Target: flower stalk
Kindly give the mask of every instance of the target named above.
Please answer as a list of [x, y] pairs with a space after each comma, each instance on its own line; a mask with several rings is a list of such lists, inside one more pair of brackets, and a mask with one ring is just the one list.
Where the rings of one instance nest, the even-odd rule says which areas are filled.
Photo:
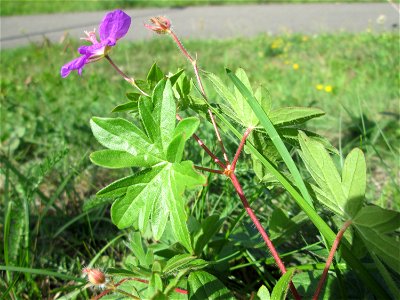
[[139, 87], [136, 83], [133, 77], [130, 77], [123, 72], [112, 60], [109, 55], [105, 55], [105, 57], [115, 70], [128, 82], [137, 89], [138, 89], [141, 94], [145, 96], [149, 97], [149, 95], [139, 88]]
[[343, 225], [342, 227], [338, 233], [335, 239], [327, 259], [326, 264], [319, 282], [316, 290], [314, 294], [312, 299], [314, 300], [318, 300], [320, 294], [324, 285], [329, 269], [336, 251], [344, 234], [348, 227], [352, 224], [352, 220], [347, 220]]

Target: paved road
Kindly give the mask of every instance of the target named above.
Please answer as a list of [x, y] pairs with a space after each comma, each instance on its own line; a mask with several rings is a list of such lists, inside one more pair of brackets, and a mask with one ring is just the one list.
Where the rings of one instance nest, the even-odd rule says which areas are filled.
[[[141, 40], [154, 37], [154, 34], [143, 28], [143, 24], [152, 16], [162, 15], [171, 18], [175, 31], [183, 38], [227, 38], [237, 36], [252, 36], [262, 33], [269, 33], [273, 34], [285, 32], [315, 33], [344, 31], [353, 32], [358, 32], [367, 30], [382, 31], [398, 30], [399, 22], [399, 13], [387, 3], [377, 3], [375, 4], [288, 4], [240, 5], [149, 9], [131, 9], [126, 11], [133, 19], [131, 29], [127, 36], [128, 40]], [[32, 42], [40, 42], [45, 37], [54, 42], [59, 41], [67, 33], [76, 38], [83, 37], [83, 30], [90, 30], [97, 26], [106, 12], [101, 12], [53, 14], [48, 15], [0, 17], [1, 28], [0, 45], [1, 49], [26, 45]]]

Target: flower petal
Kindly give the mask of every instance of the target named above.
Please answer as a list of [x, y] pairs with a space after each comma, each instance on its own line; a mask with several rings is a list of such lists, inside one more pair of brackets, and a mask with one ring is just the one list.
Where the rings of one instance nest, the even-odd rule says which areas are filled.
[[108, 46], [114, 46], [117, 40], [125, 36], [129, 29], [131, 22], [131, 18], [127, 14], [120, 10], [116, 10], [107, 14], [103, 19], [99, 27], [99, 33], [101, 42], [108, 40]]
[[98, 55], [103, 52], [104, 54], [104, 49], [106, 45], [107, 44], [103, 42], [101, 43], [95, 44], [87, 46], [88, 45], [81, 46], [78, 48], [78, 52], [83, 55], [88, 55], [86, 56], [94, 55]]
[[63, 78], [67, 77], [70, 73], [70, 72], [74, 70], [78, 70], [78, 74], [81, 75], [83, 67], [87, 62], [87, 57], [88, 56], [84, 55], [80, 57], [79, 57], [64, 65], [61, 69], [61, 75]]

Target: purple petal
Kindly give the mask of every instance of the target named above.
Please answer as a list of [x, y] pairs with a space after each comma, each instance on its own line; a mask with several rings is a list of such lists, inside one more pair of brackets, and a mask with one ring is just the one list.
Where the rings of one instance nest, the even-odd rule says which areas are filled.
[[61, 69], [61, 75], [63, 78], [67, 77], [70, 73], [70, 72], [74, 70], [78, 70], [78, 74], [81, 75], [82, 71], [83, 68], [87, 61], [87, 56], [84, 55], [84, 56], [79, 57], [64, 65]]
[[116, 10], [107, 14], [103, 19], [99, 27], [99, 33], [101, 42], [108, 41], [108, 46], [114, 46], [117, 40], [125, 36], [129, 29], [131, 22], [131, 18], [127, 14], [120, 10]]
[[86, 56], [94, 55], [98, 55], [103, 52], [104, 54], [104, 49], [101, 48], [104, 48], [106, 45], [106, 43], [102, 43], [95, 44], [87, 46], [88, 45], [81, 46], [78, 48], [78, 52], [83, 55], [88, 55]]

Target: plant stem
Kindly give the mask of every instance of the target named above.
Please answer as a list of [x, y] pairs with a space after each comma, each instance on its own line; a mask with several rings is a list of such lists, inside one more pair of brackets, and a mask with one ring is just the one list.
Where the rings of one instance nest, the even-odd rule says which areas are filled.
[[194, 168], [196, 168], [196, 169], [212, 173], [221, 174], [223, 174], [223, 171], [219, 170], [216, 170], [212, 169], [199, 166], [196, 166], [195, 164]]
[[253, 129], [254, 128], [250, 127], [248, 128], [247, 128], [242, 138], [238, 148], [236, 152], [235, 156], [232, 162], [231, 169], [234, 171], [239, 157], [241, 152], [243, 148], [247, 138]]
[[[226, 168], [226, 166], [217, 158], [215, 154], [211, 152], [211, 151], [204, 143], [196, 134], [193, 134], [192, 136], [197, 142], [205, 151], [221, 169], [225, 170]], [[177, 113], [176, 117], [180, 122], [182, 119]]]
[[105, 57], [117, 72], [127, 81], [133, 86], [140, 91], [140, 93], [144, 95], [149, 97], [149, 95], [139, 88], [136, 83], [133, 77], [130, 77], [121, 70], [112, 60], [109, 55], [106, 55]]
[[225, 148], [222, 140], [216, 123], [215, 118], [210, 109], [208, 109], [208, 112], [214, 128], [217, 138], [218, 142], [219, 142], [224, 159], [227, 166], [230, 165], [230, 164]]
[[[276, 263], [282, 274], [286, 274], [286, 269], [281, 259], [280, 258], [278, 253], [258, 219], [250, 207], [248, 202], [244, 194], [241, 186], [235, 174], [232, 172], [229, 177], [234, 185], [236, 191], [244, 206], [246, 211], [261, 235], [265, 243], [269, 249]], [[290, 289], [295, 299], [301, 299], [301, 298], [292, 282], [290, 282]]]
[[[189, 60], [193, 67], [195, 74], [202, 96], [206, 99], [207, 99], [206, 93], [202, 83], [201, 76], [200, 78], [197, 62], [197, 56], [195, 60], [192, 57], [185, 48], [182, 43], [176, 35], [170, 28], [167, 32], [169, 33], [176, 44], [181, 51], [184, 56]], [[214, 128], [217, 138], [221, 148], [226, 165], [230, 165], [228, 157], [222, 140], [217, 126], [215, 121], [215, 117], [213, 116], [212, 111], [208, 108], [208, 112]]]
[[328, 271], [332, 262], [334, 255], [340, 242], [342, 238], [344, 233], [351, 224], [352, 222], [353, 221], [349, 220], [344, 223], [342, 227], [338, 233], [334, 241], [327, 260], [326, 263], [323, 273], [319, 282], [316, 290], [312, 299], [317, 300], [321, 292], [327, 276]]

